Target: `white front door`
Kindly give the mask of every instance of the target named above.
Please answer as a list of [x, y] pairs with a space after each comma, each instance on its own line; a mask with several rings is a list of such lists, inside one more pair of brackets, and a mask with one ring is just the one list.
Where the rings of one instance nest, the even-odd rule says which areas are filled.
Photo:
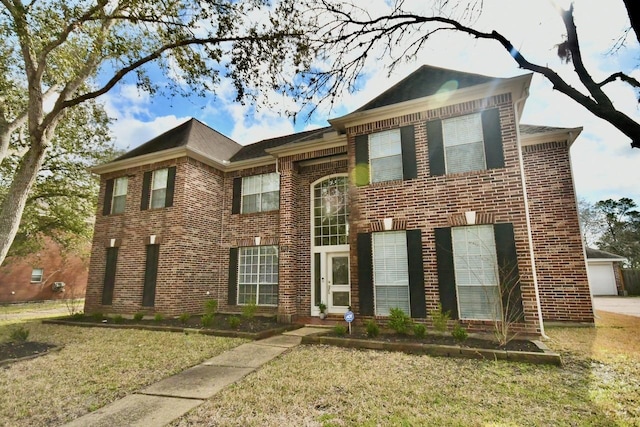
[[339, 252], [335, 253], [326, 253], [326, 267], [324, 276], [327, 307], [329, 313], [345, 313], [350, 305], [350, 280], [349, 257], [349, 252]]

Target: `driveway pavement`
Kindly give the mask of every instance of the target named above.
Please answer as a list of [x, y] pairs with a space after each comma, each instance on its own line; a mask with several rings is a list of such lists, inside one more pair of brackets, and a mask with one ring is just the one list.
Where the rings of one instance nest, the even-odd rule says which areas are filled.
[[595, 309], [614, 313], [640, 317], [640, 297], [603, 296], [593, 297], [593, 304]]

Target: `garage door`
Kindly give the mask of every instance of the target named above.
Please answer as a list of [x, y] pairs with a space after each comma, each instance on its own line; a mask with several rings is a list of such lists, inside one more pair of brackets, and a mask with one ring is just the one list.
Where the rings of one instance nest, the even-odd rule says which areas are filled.
[[617, 295], [617, 291], [615, 281], [614, 271], [611, 263], [589, 263], [588, 266], [592, 295]]

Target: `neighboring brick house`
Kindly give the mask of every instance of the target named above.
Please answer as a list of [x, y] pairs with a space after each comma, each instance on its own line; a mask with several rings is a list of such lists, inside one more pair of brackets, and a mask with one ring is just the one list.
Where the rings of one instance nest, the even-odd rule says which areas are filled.
[[160, 312], [170, 315], [201, 312], [204, 299], [217, 298], [222, 311], [240, 311], [242, 305], [255, 300], [261, 312], [277, 314], [281, 322], [319, 315], [318, 303], [326, 303], [329, 313], [342, 314], [351, 306], [358, 319], [387, 316], [391, 308], [399, 307], [417, 319], [426, 319], [439, 305], [473, 330], [490, 329], [503, 312], [517, 313], [521, 332], [543, 334], [542, 320], [594, 322], [568, 149], [581, 130], [522, 125], [518, 122], [529, 90], [531, 75], [502, 79], [424, 66], [358, 110], [330, 121], [330, 126], [242, 146], [193, 119], [148, 142], [112, 162], [94, 169], [102, 178], [85, 310], [117, 313]]
[[84, 245], [84, 259], [79, 253], [64, 250], [49, 237], [44, 237], [43, 246], [35, 252], [23, 257], [7, 257], [0, 268], [0, 303], [8, 303], [75, 298], [83, 298], [87, 282], [88, 270], [87, 259], [88, 245]]

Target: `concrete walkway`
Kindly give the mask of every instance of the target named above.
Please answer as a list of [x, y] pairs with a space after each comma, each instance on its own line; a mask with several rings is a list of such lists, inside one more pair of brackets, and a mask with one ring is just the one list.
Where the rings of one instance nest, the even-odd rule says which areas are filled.
[[227, 386], [239, 381], [244, 377], [280, 355], [288, 349], [300, 344], [302, 336], [315, 334], [326, 330], [319, 328], [306, 327], [265, 339], [244, 344], [175, 375], [167, 378], [135, 393], [75, 420], [65, 426], [90, 427], [135, 426], [147, 427], [164, 426], [210, 398]]
[[605, 296], [597, 296], [593, 298], [593, 304], [595, 309], [614, 313], [627, 315], [631, 316], [640, 317], [640, 297]]

